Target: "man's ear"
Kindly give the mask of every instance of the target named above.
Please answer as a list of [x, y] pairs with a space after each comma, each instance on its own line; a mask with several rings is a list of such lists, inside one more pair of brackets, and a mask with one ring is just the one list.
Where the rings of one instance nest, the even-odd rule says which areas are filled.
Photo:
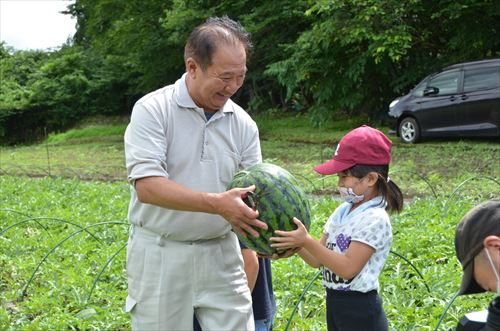
[[491, 235], [485, 238], [483, 242], [484, 247], [496, 249], [496, 250], [500, 251], [500, 238], [499, 236]]
[[186, 59], [185, 63], [186, 69], [186, 71], [191, 78], [195, 78], [196, 76], [198, 65], [195, 60], [191, 57], [190, 57]]

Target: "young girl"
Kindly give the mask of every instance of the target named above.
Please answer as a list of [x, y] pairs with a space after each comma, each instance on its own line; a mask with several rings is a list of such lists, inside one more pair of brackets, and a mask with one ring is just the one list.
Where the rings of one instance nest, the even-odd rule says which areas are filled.
[[332, 160], [316, 167], [315, 171], [323, 175], [338, 174], [338, 182], [340, 194], [345, 203], [341, 204], [329, 218], [324, 228], [324, 232], [319, 242], [312, 238], [299, 220], [294, 217], [294, 221], [298, 228], [294, 231], [276, 231], [271, 240], [275, 242], [273, 247], [290, 249], [300, 247], [299, 254], [303, 260], [313, 267], [323, 267], [323, 283], [326, 288], [327, 324], [329, 330], [377, 330], [388, 330], [388, 324], [378, 292], [379, 288], [378, 277], [389, 253], [392, 240], [392, 229], [387, 211], [402, 211], [403, 199], [401, 191], [388, 176], [390, 158], [391, 142], [382, 132], [368, 126], [362, 126], [351, 131], [342, 138], [338, 145]]

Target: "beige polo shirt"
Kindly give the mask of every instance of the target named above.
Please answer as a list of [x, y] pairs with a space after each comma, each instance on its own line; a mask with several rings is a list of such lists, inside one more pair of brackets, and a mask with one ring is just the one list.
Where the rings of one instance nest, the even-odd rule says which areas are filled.
[[130, 122], [126, 130], [124, 140], [128, 179], [131, 184], [131, 197], [128, 216], [130, 223], [140, 226], [173, 240], [186, 241], [215, 238], [230, 231], [230, 224], [218, 215], [196, 212], [187, 212], [167, 209], [138, 201], [134, 185], [136, 179], [152, 176], [164, 176], [192, 190], [204, 192], [223, 192], [237, 171], [261, 162], [261, 152], [257, 125], [243, 109], [230, 100], [207, 121], [203, 110], [197, 106], [189, 95], [185, 82], [186, 73], [176, 83], [150, 93], [138, 100], [133, 109]]

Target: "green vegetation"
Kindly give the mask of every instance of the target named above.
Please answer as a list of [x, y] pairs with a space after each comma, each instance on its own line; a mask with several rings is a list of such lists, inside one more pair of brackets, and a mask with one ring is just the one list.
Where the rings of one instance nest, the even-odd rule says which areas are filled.
[[[85, 124], [64, 133], [52, 134], [41, 144], [15, 147], [0, 146], [0, 174], [13, 175], [42, 176], [46, 175], [85, 179], [123, 180], [126, 176], [124, 165], [123, 140], [127, 119], [122, 117], [108, 120], [106, 124], [98, 124], [100, 118], [88, 120]], [[489, 177], [498, 180], [500, 173], [498, 165], [500, 161], [500, 145], [494, 140], [434, 140], [412, 145], [403, 144], [394, 136], [389, 136], [394, 142], [392, 154], [391, 176], [408, 197], [442, 194], [459, 185], [464, 181], [471, 179], [466, 186], [473, 193], [478, 190], [498, 192], [494, 180], [478, 183], [475, 178]], [[336, 186], [335, 177], [325, 179], [315, 174], [312, 170], [314, 166], [331, 158], [338, 140], [351, 129], [366, 122], [362, 117], [330, 121], [317, 128], [303, 114], [289, 115], [259, 115], [255, 117], [259, 126], [264, 160], [282, 166], [297, 176], [307, 192], [326, 193]], [[390, 130], [385, 127], [377, 127], [386, 133]]]
[[[126, 294], [125, 255], [128, 227], [126, 216], [130, 189], [125, 181], [122, 135], [126, 123], [116, 121], [105, 125], [91, 122], [70, 133], [52, 136], [40, 145], [13, 147], [0, 147], [0, 287], [0, 330], [43, 330], [66, 329], [93, 330], [130, 330], [130, 317], [122, 311]], [[454, 255], [453, 240], [455, 226], [468, 209], [486, 199], [500, 196], [500, 145], [494, 141], [429, 141], [415, 145], [404, 145], [394, 140], [391, 177], [401, 188], [407, 199], [403, 213], [391, 217], [394, 237], [392, 250], [381, 278], [381, 291], [391, 330], [433, 330], [458, 289], [461, 273], [460, 266]], [[266, 161], [281, 165], [295, 175], [310, 197], [312, 213], [311, 232], [318, 239], [326, 220], [340, 202], [333, 196], [337, 177], [322, 178], [312, 173], [313, 166], [331, 157], [336, 141], [355, 125], [362, 124], [363, 120], [336, 121], [317, 129], [301, 116], [273, 117], [256, 117], [261, 129], [263, 153]], [[289, 322], [289, 330], [325, 330], [324, 290], [319, 279], [315, 279], [299, 304], [299, 299], [304, 289], [318, 273], [295, 256], [289, 259], [273, 261], [274, 284], [278, 307], [275, 330], [284, 330]], [[439, 330], [451, 330], [466, 312], [483, 309], [492, 297], [491, 293], [456, 299], [444, 317]], [[297, 303], [293, 320], [289, 320]]]
[[[110, 257], [126, 243], [128, 225], [126, 219], [128, 189], [124, 183], [104, 183], [52, 178], [32, 179], [25, 177], [2, 177], [0, 179], [0, 219], [2, 225], [0, 229], [0, 329], [5, 330], [109, 330], [128, 329], [128, 317], [121, 311], [126, 285], [124, 270], [124, 250], [106, 269], [88, 301], [93, 282]], [[89, 226], [88, 230], [92, 236], [79, 228]], [[26, 222], [15, 227], [15, 222]], [[70, 237], [65, 243], [61, 241]]]
[[47, 144], [59, 144], [68, 143], [73, 144], [77, 141], [86, 140], [90, 140], [94, 142], [99, 140], [99, 137], [103, 137], [107, 140], [109, 140], [110, 136], [114, 136], [119, 137], [121, 140], [127, 124], [122, 124], [120, 125], [115, 125], [111, 126], [107, 125], [99, 125], [87, 127], [80, 129], [71, 129], [63, 133], [55, 134], [50, 134], [47, 140]]
[[126, 115], [139, 97], [176, 80], [184, 70], [183, 57], [184, 44], [191, 30], [210, 16], [226, 14], [241, 23], [251, 33], [255, 51], [249, 62], [247, 80], [235, 99], [247, 109], [260, 113], [272, 107], [282, 111], [307, 113], [317, 126], [324, 125], [325, 121], [340, 114], [357, 115], [378, 119], [385, 115], [390, 101], [408, 90], [431, 71], [452, 63], [500, 56], [498, 32], [499, 11], [495, 0], [468, 0], [458, 4], [452, 1], [347, 0], [325, 1], [292, 0], [266, 1], [233, 0], [209, 1], [151, 0], [145, 1], [99, 0], [77, 0], [68, 5], [68, 13], [77, 18], [77, 30], [74, 38], [58, 50], [52, 52], [15, 50], [0, 42], [0, 141], [10, 143], [37, 141], [44, 136], [44, 131], [53, 132], [66, 129], [83, 119], [97, 114]]
[[[431, 70], [453, 63], [500, 56], [497, 1], [491, 0], [443, 1], [353, 0], [323, 1], [287, 0], [258, 2], [243, 0], [199, 1], [159, 0], [137, 1], [107, 0], [76, 0], [68, 6], [68, 13], [78, 18], [75, 37], [57, 51], [17, 51], [0, 41], [0, 142], [11, 146], [0, 146], [0, 330], [129, 330], [131, 318], [122, 312], [126, 292], [125, 255], [128, 228], [126, 215], [129, 193], [124, 165], [123, 134], [131, 107], [141, 95], [174, 81], [183, 71], [183, 46], [191, 29], [210, 16], [226, 14], [242, 23], [252, 35], [255, 47], [245, 84], [234, 98], [255, 116], [260, 128], [264, 161], [280, 165], [294, 174], [311, 199], [313, 215], [311, 233], [318, 238], [326, 219], [340, 201], [335, 199], [336, 177], [319, 177], [311, 169], [332, 156], [337, 141], [349, 130], [366, 122], [378, 127], [391, 99], [406, 91]], [[405, 193], [406, 209], [392, 218], [394, 234], [393, 251], [381, 277], [381, 291], [391, 330], [433, 330], [459, 285], [460, 269], [453, 252], [453, 230], [465, 212], [481, 200], [500, 196], [500, 144], [488, 140], [429, 141], [416, 145], [402, 145], [395, 137], [390, 177]], [[324, 291], [319, 280], [309, 283], [318, 273], [296, 257], [272, 262], [278, 310], [275, 330], [284, 330], [294, 310], [289, 330], [324, 330]], [[489, 293], [456, 300], [446, 315], [439, 330], [451, 330], [464, 312], [485, 308]], [[91, 120], [97, 116], [117, 116], [112, 120]], [[302, 291], [307, 284], [311, 286], [299, 303]], [[20, 145], [35, 141], [43, 141], [36, 145]], [[83, 126], [73, 126], [90, 118]]]

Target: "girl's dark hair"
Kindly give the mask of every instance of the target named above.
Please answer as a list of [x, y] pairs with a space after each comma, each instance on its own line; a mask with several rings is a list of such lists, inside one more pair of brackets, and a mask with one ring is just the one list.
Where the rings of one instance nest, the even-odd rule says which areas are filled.
[[184, 53], [184, 61], [191, 56], [199, 65], [203, 71], [212, 64], [212, 57], [214, 53], [220, 45], [235, 45], [239, 43], [243, 45], [248, 61], [253, 49], [253, 45], [250, 38], [250, 34], [243, 28], [241, 24], [233, 20], [226, 16], [220, 17], [210, 17], [202, 24], [196, 27], [191, 33], [186, 43]]
[[371, 172], [376, 172], [379, 176], [378, 175], [377, 187], [379, 194], [381, 194], [383, 198], [383, 202], [387, 202], [386, 210], [390, 212], [395, 211], [400, 213], [403, 208], [403, 195], [401, 191], [397, 185], [388, 177], [389, 167], [388, 165], [356, 165], [346, 170], [348, 174], [358, 178], [362, 178]]

